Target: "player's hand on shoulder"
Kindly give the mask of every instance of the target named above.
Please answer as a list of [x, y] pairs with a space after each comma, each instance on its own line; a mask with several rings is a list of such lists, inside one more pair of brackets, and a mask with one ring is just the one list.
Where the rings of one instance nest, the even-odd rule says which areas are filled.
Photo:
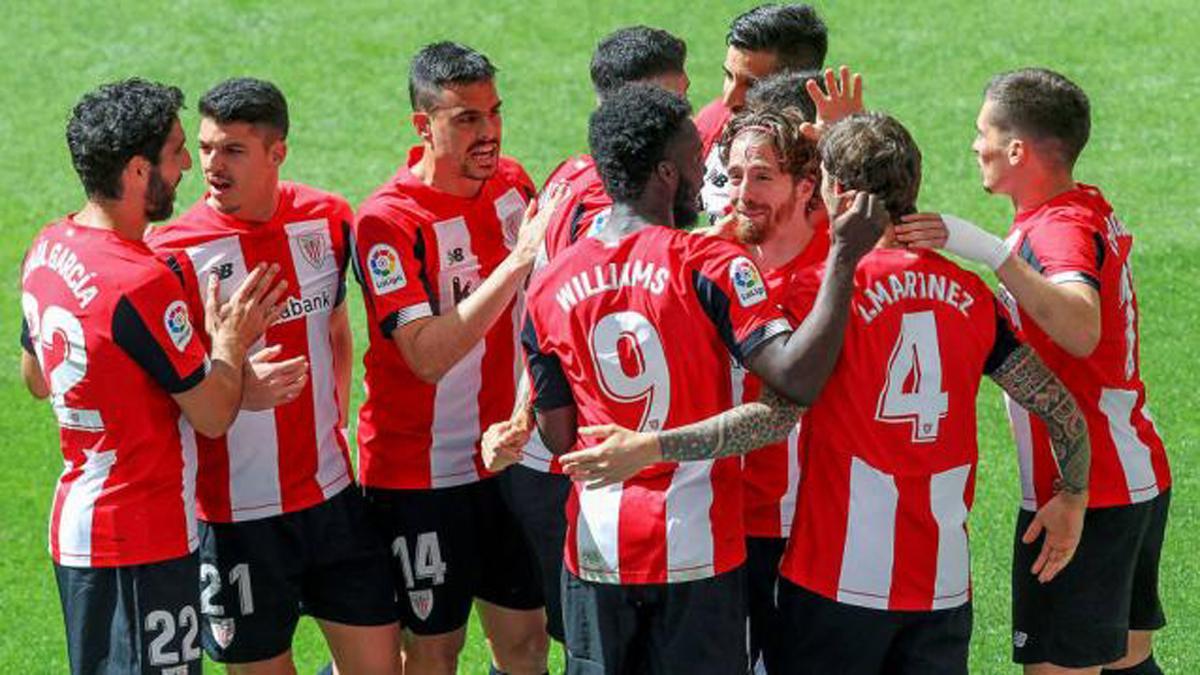
[[548, 225], [552, 217], [564, 204], [572, 192], [568, 184], [556, 181], [541, 198], [530, 201], [524, 213], [517, 240], [512, 252], [520, 265], [532, 265], [543, 242]]
[[219, 277], [210, 274], [205, 304], [206, 324], [214, 343], [225, 342], [245, 352], [281, 314], [283, 307], [280, 303], [289, 284], [283, 279], [277, 279], [280, 269], [279, 264], [259, 264], [245, 278], [226, 303], [219, 303]]
[[486, 469], [492, 472], [499, 472], [512, 465], [520, 462], [523, 456], [523, 449], [531, 437], [532, 429], [525, 425], [515, 423], [511, 420], [504, 420], [489, 426], [482, 436], [481, 445], [482, 460]]
[[283, 360], [274, 360], [282, 353], [282, 345], [273, 345], [260, 350], [248, 358], [244, 365], [242, 409], [254, 411], [268, 410], [296, 399], [304, 389], [308, 381], [308, 360], [302, 355]]
[[944, 248], [947, 242], [949, 232], [941, 213], [917, 213], [904, 216], [894, 229], [896, 240], [908, 248], [918, 248], [939, 249]]
[[834, 245], [845, 259], [857, 261], [877, 244], [886, 226], [890, 221], [890, 216], [882, 199], [871, 193], [851, 190], [841, 194], [836, 216], [832, 222], [832, 232]]
[[623, 482], [631, 478], [647, 467], [662, 461], [662, 451], [656, 434], [635, 431], [614, 424], [580, 427], [578, 435], [600, 441], [597, 445], [564, 454], [560, 459], [564, 471], [570, 478], [584, 483], [585, 487], [593, 489]]

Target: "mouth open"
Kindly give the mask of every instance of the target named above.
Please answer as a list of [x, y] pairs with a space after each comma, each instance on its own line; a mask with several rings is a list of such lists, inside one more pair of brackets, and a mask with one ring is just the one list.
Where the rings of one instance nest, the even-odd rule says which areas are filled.
[[233, 181], [217, 176], [207, 176], [207, 182], [210, 190], [215, 193], [222, 193], [228, 191], [233, 185]]

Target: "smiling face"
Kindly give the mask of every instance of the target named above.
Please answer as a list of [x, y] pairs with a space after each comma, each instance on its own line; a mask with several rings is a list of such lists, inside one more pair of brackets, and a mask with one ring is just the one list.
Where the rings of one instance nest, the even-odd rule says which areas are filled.
[[782, 168], [780, 160], [772, 142], [765, 136], [751, 132], [738, 134], [730, 146], [727, 169], [730, 180], [730, 201], [737, 219], [736, 230], [738, 239], [746, 244], [760, 244], [769, 239], [773, 234], [793, 221], [807, 202], [812, 190], [812, 183], [806, 180], [797, 181]]
[[428, 111], [414, 113], [414, 123], [426, 146], [426, 152], [431, 153], [435, 162], [440, 166], [453, 167], [460, 178], [482, 182], [494, 174], [499, 165], [502, 124], [500, 99], [493, 81], [488, 80], [466, 84], [446, 86], [441, 92], [437, 106]]
[[279, 173], [279, 167], [286, 155], [286, 141], [269, 127], [242, 122], [219, 123], [205, 116], [201, 121], [199, 135], [199, 152], [208, 192], [207, 199], [208, 204], [224, 214], [272, 212]]
[[739, 111], [744, 107], [747, 92], [755, 83], [773, 73], [777, 68], [777, 58], [774, 53], [763, 51], [746, 51], [730, 45], [723, 64], [724, 77], [722, 101], [725, 106], [735, 112]]

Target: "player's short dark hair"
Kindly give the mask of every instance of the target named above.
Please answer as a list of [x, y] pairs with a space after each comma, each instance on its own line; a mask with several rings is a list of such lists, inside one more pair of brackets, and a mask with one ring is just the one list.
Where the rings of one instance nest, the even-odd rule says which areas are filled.
[[122, 194], [121, 174], [131, 159], [137, 156], [145, 157], [153, 166], [158, 164], [163, 147], [184, 102], [181, 89], [137, 78], [132, 78], [104, 85], [84, 95], [74, 108], [66, 128], [66, 138], [73, 165], [88, 196], [118, 200]]
[[907, 129], [893, 117], [879, 112], [864, 112], [854, 114], [836, 123], [824, 134], [818, 145], [821, 161], [825, 169], [843, 188], [870, 192], [882, 198], [893, 221], [916, 211], [916, 202], [921, 182], [921, 152]]
[[790, 175], [795, 181], [816, 176], [819, 168], [816, 144], [801, 132], [801, 126], [805, 121], [794, 107], [787, 107], [779, 109], [761, 108], [747, 108], [733, 117], [726, 126], [720, 141], [719, 150], [722, 163], [728, 167], [730, 148], [737, 137], [744, 134], [750, 134], [766, 138], [771, 144], [778, 158], [781, 170]]
[[201, 115], [220, 124], [240, 122], [267, 127], [279, 134], [280, 138], [286, 138], [289, 130], [289, 121], [287, 103], [283, 94], [273, 83], [255, 78], [240, 77], [225, 80], [208, 90], [199, 100], [198, 109]]
[[825, 86], [823, 74], [819, 70], [780, 71], [758, 81], [746, 93], [746, 108], [780, 110], [790, 108], [796, 110], [806, 122], [816, 123], [816, 106], [806, 89], [806, 83], [810, 80], [815, 80], [824, 92]]
[[411, 60], [409, 76], [409, 90], [410, 100], [414, 111], [429, 111], [436, 107], [442, 90], [448, 86], [463, 85], [494, 80], [496, 69], [485, 55], [469, 47], [453, 42], [443, 41], [425, 45]]
[[827, 28], [812, 6], [805, 4], [780, 4], [768, 3], [756, 7], [736, 17], [731, 24], [727, 37], [727, 44], [745, 51], [774, 53], [781, 69], [823, 69], [828, 43]]
[[992, 123], [1004, 132], [1026, 137], [1049, 146], [1065, 166], [1072, 167], [1087, 143], [1090, 135], [1090, 104], [1087, 96], [1080, 87], [1059, 73], [1043, 68], [1026, 68], [1001, 74], [992, 79], [985, 91], [985, 98], [993, 103]]
[[633, 83], [612, 92], [589, 117], [589, 145], [605, 190], [615, 200], [632, 200], [640, 197], [655, 166], [664, 159], [670, 143], [690, 121], [691, 107], [685, 99], [660, 87], [644, 83]]
[[597, 95], [602, 98], [622, 85], [663, 75], [685, 72], [687, 48], [684, 41], [665, 30], [639, 25], [619, 29], [601, 39], [592, 56], [590, 67], [590, 76]]

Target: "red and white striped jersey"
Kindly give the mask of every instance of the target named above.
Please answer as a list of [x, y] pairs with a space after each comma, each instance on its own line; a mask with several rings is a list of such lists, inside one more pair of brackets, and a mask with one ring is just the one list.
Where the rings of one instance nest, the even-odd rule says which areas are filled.
[[[1101, 339], [1094, 351], [1085, 358], [1073, 357], [1051, 340], [1006, 291], [1001, 295], [1019, 332], [1071, 391], [1087, 421], [1091, 450], [1089, 508], [1108, 507], [1148, 501], [1169, 487], [1172, 479], [1164, 446], [1149, 413], [1145, 386], [1140, 376], [1138, 308], [1131, 265], [1133, 237], [1116, 216], [1098, 188], [1080, 184], [1076, 188], [1054, 198], [1040, 206], [1017, 214], [1009, 235], [1009, 246], [1036, 270], [1054, 283], [1079, 282], [1093, 286], [1100, 296]], [[1036, 510], [1053, 496], [1058, 470], [1045, 426], [1010, 399], [1009, 416], [1019, 454], [1024, 510]]]
[[[843, 351], [821, 395], [807, 413], [801, 439], [803, 468], [792, 531], [780, 572], [795, 584], [838, 602], [883, 610], [922, 611], [958, 607], [970, 598], [969, 557], [966, 521], [973, 499], [976, 461], [976, 396], [982, 375], [997, 368], [1018, 345], [992, 293], [980, 278], [931, 251], [876, 249], [859, 262]], [[819, 279], [815, 270], [806, 288], [815, 297]]]
[[727, 172], [720, 158], [719, 141], [724, 132], [725, 127], [732, 116], [732, 111], [718, 98], [707, 105], [697, 114], [694, 120], [702, 140], [702, 153], [705, 164], [704, 183], [701, 190], [701, 199], [705, 212], [714, 218], [724, 215], [730, 203]]
[[[789, 536], [801, 470], [799, 444], [802, 417], [786, 440], [761, 448], [742, 457], [746, 535], [750, 537], [785, 538]], [[815, 295], [791, 292], [797, 285], [792, 282], [811, 267], [824, 263], [830, 247], [828, 223], [824, 222], [815, 228], [813, 236], [806, 248], [789, 262], [775, 269], [764, 269], [764, 279], [773, 298], [777, 299], [785, 315], [793, 325], [799, 325], [811, 310]], [[734, 361], [732, 371], [735, 405], [759, 400], [762, 382]]]
[[344, 198], [297, 183], [280, 182], [277, 210], [268, 222], [248, 222], [212, 209], [203, 197], [174, 223], [151, 230], [146, 240], [159, 252], [174, 252], [182, 261], [193, 313], [199, 321], [204, 311], [202, 296], [209, 274], [219, 275], [221, 301], [226, 301], [258, 263], [277, 263], [281, 267], [279, 278], [289, 283], [283, 316], [269, 328], [250, 353], [269, 346], [282, 346], [281, 360], [304, 355], [311, 366], [307, 387], [293, 401], [265, 411], [241, 411], [224, 437], [210, 440], [187, 427], [185, 434], [200, 450], [198, 505], [200, 518], [208, 522], [240, 522], [294, 512], [320, 504], [348, 486], [353, 481], [335, 381], [329, 317], [344, 298], [351, 210]]
[[392, 489], [431, 489], [465, 484], [489, 477], [478, 451], [483, 429], [511, 415], [520, 362], [514, 347], [520, 318], [518, 302], [513, 301], [481, 341], [434, 385], [423, 382], [411, 371], [392, 339], [392, 331], [414, 320], [449, 311], [495, 270], [515, 244], [523, 213], [535, 190], [525, 171], [512, 159], [502, 157], [499, 168], [473, 198], [457, 197], [426, 185], [410, 171], [424, 151], [419, 145], [410, 151], [407, 164], [360, 206], [354, 228], [356, 263], [367, 312], [370, 340], [364, 360], [366, 400], [360, 411], [358, 432], [360, 481], [367, 486]]
[[55, 563], [70, 567], [109, 567], [148, 564], [186, 555], [197, 547], [194, 500], [197, 449], [180, 434], [181, 412], [171, 395], [187, 391], [204, 380], [209, 362], [189, 313], [181, 280], [141, 241], [126, 241], [110, 230], [81, 226], [69, 216], [46, 227], [33, 241], [22, 267], [23, 347], [35, 356], [52, 391], [51, 400], [60, 428], [60, 442], [65, 466], [54, 495], [49, 528], [49, 548]]
[[[790, 329], [753, 264], [736, 245], [663, 227], [649, 226], [623, 236], [607, 228], [575, 244], [570, 255], [561, 256], [532, 280], [523, 340], [539, 411], [576, 404], [579, 426], [612, 423], [643, 430], [665, 429], [698, 421], [732, 407], [728, 386], [714, 386], [728, 379], [730, 353], [743, 359], [765, 341]], [[656, 464], [624, 483], [597, 490], [584, 490], [576, 483], [567, 503], [566, 565], [571, 572], [590, 581], [625, 584], [674, 583], [710, 577], [741, 565], [745, 556], [739, 459], [729, 458], [713, 461]]]

